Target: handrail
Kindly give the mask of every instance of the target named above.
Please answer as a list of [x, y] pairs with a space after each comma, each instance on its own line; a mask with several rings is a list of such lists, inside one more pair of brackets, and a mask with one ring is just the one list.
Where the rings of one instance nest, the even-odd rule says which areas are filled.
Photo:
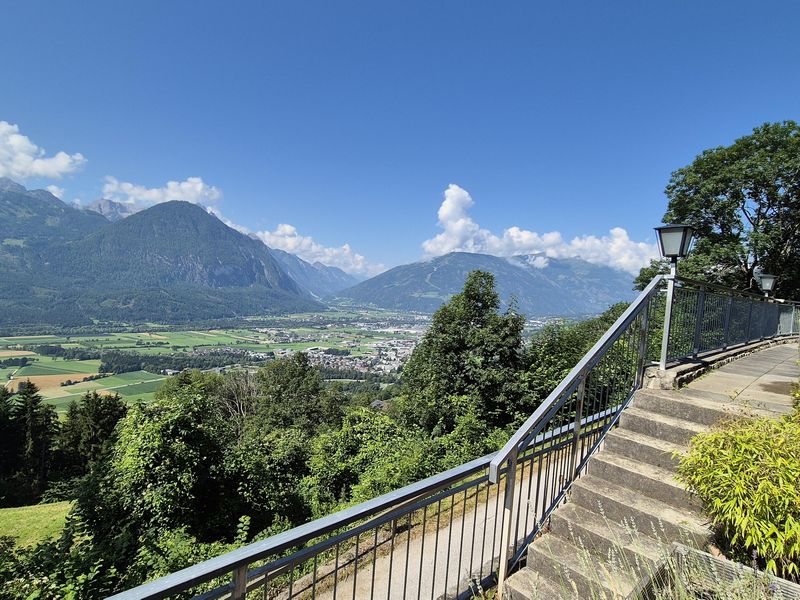
[[790, 305], [795, 304], [800, 304], [796, 301], [771, 297], [767, 298], [760, 294], [747, 290], [742, 290], [730, 288], [720, 284], [708, 282], [680, 276], [675, 276], [674, 280], [679, 283], [687, 283], [694, 286], [717, 290], [729, 294], [734, 294], [750, 298], [757, 300], [773, 302]]
[[489, 469], [489, 478], [492, 483], [498, 483], [500, 466], [505, 463], [553, 406], [564, 394], [570, 386], [574, 386], [582, 373], [593, 366], [607, 349], [623, 334], [626, 328], [646, 305], [664, 279], [664, 275], [657, 275], [648, 285], [635, 300], [556, 387], [494, 457], [491, 461]]
[[132, 589], [111, 596], [108, 600], [133, 600], [141, 598], [155, 599], [167, 597], [171, 593], [185, 590], [258, 561], [376, 514], [425, 494], [432, 493], [479, 471], [486, 466], [495, 454], [490, 454], [392, 491], [373, 499], [325, 516], [263, 540], [242, 547], [159, 578]]

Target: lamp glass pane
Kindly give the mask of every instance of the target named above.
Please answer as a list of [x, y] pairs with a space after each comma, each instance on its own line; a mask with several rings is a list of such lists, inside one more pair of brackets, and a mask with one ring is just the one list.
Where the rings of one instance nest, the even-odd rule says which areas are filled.
[[683, 234], [682, 229], [663, 229], [659, 231], [662, 254], [666, 257], [673, 257], [680, 256]]
[[692, 227], [685, 227], [683, 238], [680, 256], [684, 257], [688, 255], [693, 237], [694, 231]]
[[772, 290], [775, 284], [776, 276], [770, 274], [766, 274], [762, 273], [760, 277], [760, 283], [762, 290], [767, 292]]

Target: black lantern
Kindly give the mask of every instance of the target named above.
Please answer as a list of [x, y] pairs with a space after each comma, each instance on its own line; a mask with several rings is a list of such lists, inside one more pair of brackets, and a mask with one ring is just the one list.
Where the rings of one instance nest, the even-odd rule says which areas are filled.
[[758, 276], [761, 289], [767, 296], [773, 290], [777, 277], [774, 275], [762, 273]]
[[670, 224], [654, 228], [658, 235], [658, 241], [660, 254], [664, 258], [669, 258], [671, 262], [675, 262], [679, 259], [688, 255], [694, 232], [692, 226], [677, 224]]

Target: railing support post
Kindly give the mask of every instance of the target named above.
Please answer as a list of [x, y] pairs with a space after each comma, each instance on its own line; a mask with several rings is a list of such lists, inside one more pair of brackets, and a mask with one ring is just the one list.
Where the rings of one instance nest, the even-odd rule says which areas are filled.
[[509, 553], [512, 543], [512, 533], [515, 529], [513, 521], [514, 515], [514, 502], [517, 459], [518, 449], [515, 449], [508, 457], [508, 468], [506, 475], [504, 498], [503, 519], [503, 524], [501, 536], [501, 544], [498, 574], [498, 590], [500, 599], [504, 598], [504, 582], [507, 577], [510, 559], [509, 558]]
[[233, 576], [232, 581], [233, 589], [231, 593], [231, 600], [245, 600], [247, 588], [247, 565], [239, 567], [233, 571]]
[[693, 359], [698, 356], [701, 346], [702, 325], [704, 317], [706, 296], [706, 288], [702, 286], [699, 292], [695, 327], [693, 341]]
[[667, 289], [665, 313], [661, 352], [659, 366], [660, 370], [665, 370], [666, 368], [670, 332], [673, 308], [673, 301], [675, 284], [676, 270], [677, 265], [674, 261], [671, 265], [671, 270], [670, 274], [667, 278]]
[[723, 326], [723, 343], [722, 350], [726, 350], [729, 344], [730, 320], [732, 310], [733, 298], [732, 293], [727, 299], [724, 317]]
[[580, 377], [581, 377], [576, 394], [576, 413], [573, 428], [573, 443], [571, 461], [571, 469], [572, 475], [571, 479], [577, 478], [578, 457], [581, 429], [581, 423], [585, 394], [586, 382], [588, 371], [584, 370]]
[[649, 316], [652, 300], [648, 300], [648, 304], [642, 312], [642, 322], [641, 320], [642, 332], [639, 347], [639, 359], [636, 376], [635, 385], [637, 389], [643, 386], [644, 379], [644, 375], [647, 363], [647, 359], [649, 338]]
[[748, 344], [751, 340], [751, 332], [752, 318], [754, 301], [751, 297], [749, 304], [749, 309], [747, 325], [746, 342]]

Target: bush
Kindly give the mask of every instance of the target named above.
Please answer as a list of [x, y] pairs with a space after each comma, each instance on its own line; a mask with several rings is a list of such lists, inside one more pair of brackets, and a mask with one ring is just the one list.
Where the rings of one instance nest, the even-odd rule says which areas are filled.
[[753, 554], [770, 571], [782, 576], [796, 578], [800, 575], [800, 441], [800, 414], [796, 413], [778, 420], [764, 418], [729, 421], [708, 432], [698, 434], [691, 442], [689, 452], [682, 458], [678, 469], [679, 477], [702, 501], [718, 532], [729, 546], [727, 550], [739, 561], [749, 563]]

